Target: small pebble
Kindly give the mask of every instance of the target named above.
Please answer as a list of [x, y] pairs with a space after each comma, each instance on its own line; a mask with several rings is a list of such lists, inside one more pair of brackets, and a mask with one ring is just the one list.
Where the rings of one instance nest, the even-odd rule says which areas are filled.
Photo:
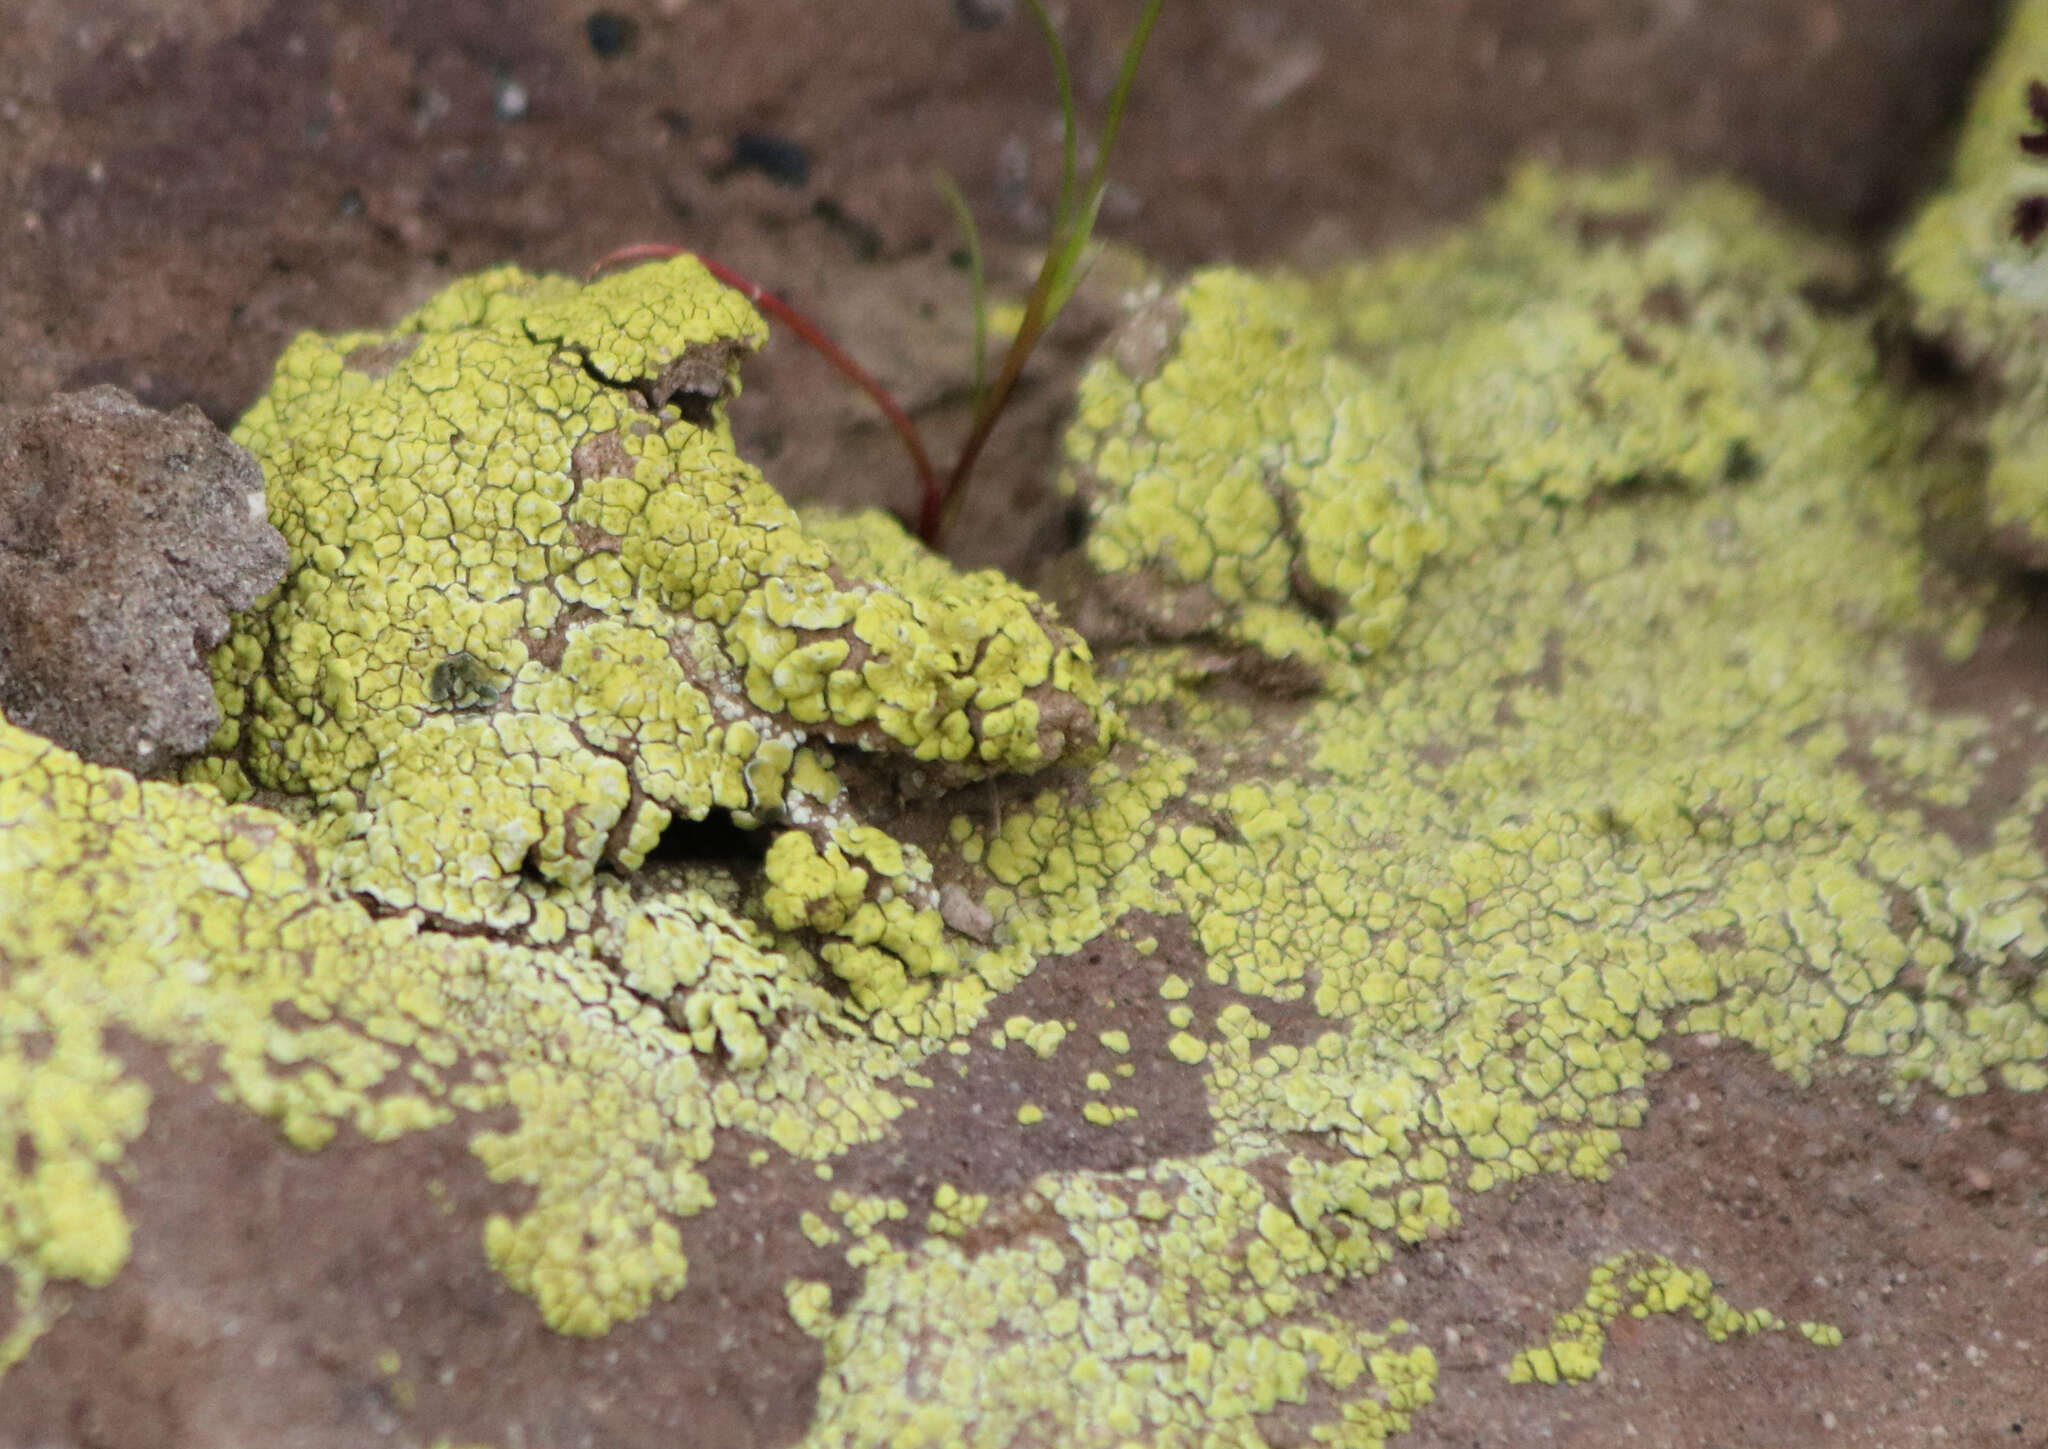
[[795, 188], [807, 184], [810, 172], [810, 160], [807, 150], [800, 144], [779, 134], [762, 131], [741, 132], [734, 142], [729, 167], [734, 170], [748, 169], [758, 171], [780, 185]]
[[597, 10], [588, 15], [585, 23], [586, 37], [593, 52], [601, 59], [615, 59], [632, 52], [638, 37], [638, 24], [632, 17], [610, 10]]
[[496, 79], [494, 108], [497, 118], [503, 121], [513, 121], [522, 119], [527, 115], [530, 105], [530, 96], [525, 86], [508, 74], [500, 73]]

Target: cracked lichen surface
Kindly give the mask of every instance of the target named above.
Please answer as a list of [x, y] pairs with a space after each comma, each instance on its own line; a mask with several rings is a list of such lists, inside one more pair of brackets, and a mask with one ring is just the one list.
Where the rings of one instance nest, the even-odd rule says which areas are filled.
[[1220, 270], [1201, 273], [1144, 320], [1158, 335], [1149, 349], [1127, 348], [1086, 374], [1078, 403], [1079, 421], [1068, 442], [1092, 505], [1088, 559], [1105, 574], [1133, 573], [1158, 586], [1162, 602], [1189, 588], [1200, 594], [1193, 608], [1233, 634], [1275, 654], [1320, 658], [1337, 645], [1365, 653], [1385, 647], [1397, 630], [1419, 568], [1442, 544], [1441, 525], [1422, 485], [1423, 457], [1412, 422], [1383, 386], [1333, 350], [1334, 331], [1325, 307], [1306, 285]]
[[[114, 1024], [160, 1043], [310, 1146], [345, 1123], [380, 1136], [494, 1107], [513, 1114], [473, 1140], [490, 1173], [535, 1188], [534, 1206], [488, 1225], [484, 1248], [558, 1328], [598, 1332], [681, 1288], [677, 1221], [713, 1205], [698, 1168], [720, 1136], [846, 1168], [826, 1215], [793, 1205], [804, 1239], [858, 1271], [851, 1294], [792, 1268], [785, 1303], [825, 1357], [811, 1444], [1380, 1444], [1430, 1406], [1435, 1326], [1374, 1310], [1374, 1275], [1408, 1244], [1455, 1233], [1471, 1197], [1541, 1173], [1605, 1179], [1628, 1149], [1673, 1031], [1749, 1042], [1794, 1079], [1871, 1066], [1900, 1091], [2048, 1085], [2038, 748], [1989, 796], [1990, 720], [1931, 711], [1915, 686], [1916, 647], [1968, 648], [1983, 607], [1942, 581], [1920, 542], [1924, 505], [1957, 481], [1872, 351], [1870, 319], [1830, 299], [1846, 263], [1728, 188], [1533, 172], [1467, 232], [1314, 282], [1208, 271], [1154, 304], [1084, 384], [1073, 455], [1095, 521], [1089, 552], [1144, 636], [1094, 663], [1035, 600], [988, 575], [958, 577], [882, 521], [792, 514], [735, 458], [716, 414], [625, 397], [676, 357], [591, 347], [584, 290], [496, 273], [428, 306], [408, 336], [303, 342], [244, 431], [269, 459], [292, 450], [294, 578], [219, 660], [229, 726], [207, 789], [135, 784], [10, 730], [0, 732], [0, 880], [30, 924], [6, 944], [0, 1098], [33, 1102], [37, 1182], [0, 1178], [17, 1292], [119, 1270], [89, 1224], [123, 1222], [106, 1174], [148, 1115], [102, 1038]], [[941, 1071], [1069, 1073], [1072, 1106], [992, 1093], [1023, 1134], [1134, 1131], [1139, 1055], [1208, 1118], [1210, 1143], [1118, 1171], [1048, 1171], [1000, 1192], [940, 1168], [917, 1201], [865, 1192], [850, 1147], [885, 1140]], [[416, 458], [400, 451], [426, 530], [381, 515], [354, 538], [363, 478], [340, 482], [384, 390], [432, 363], [437, 410], [486, 393], [511, 337], [558, 398], [511, 439], [552, 521], [491, 523], [497, 493], [455, 490], [489, 551], [438, 525]], [[1555, 1305], [1574, 1367], [1615, 1312], [1717, 1304], [1700, 1274], [1627, 1243], [1583, 1305]], [[768, 836], [758, 865], [648, 856], [661, 821], [702, 805]], [[1047, 960], [1095, 944], [1133, 975], [1052, 1014], [1003, 999]], [[1245, 657], [1305, 663], [1319, 687], [1282, 700], [1243, 688]], [[629, 273], [605, 307], [681, 294], [737, 309], [678, 273]], [[933, 790], [1060, 761], [1033, 782], [931, 802]], [[1983, 798], [1981, 834], [1945, 834], [1928, 813]], [[1136, 972], [1171, 931], [1193, 964]], [[688, 338], [738, 340], [753, 324], [738, 311]], [[335, 398], [288, 424], [312, 377]], [[923, 801], [900, 820], [877, 777]]]
[[2022, 151], [2020, 137], [2042, 129], [2028, 111], [2028, 83], [2048, 81], [2048, 3], [2021, 0], [1981, 78], [1954, 153], [1947, 183], [1893, 248], [1893, 267], [1909, 296], [1915, 326], [1954, 349], [1965, 366], [1983, 371], [1998, 396], [1980, 430], [1991, 461], [1983, 481], [1983, 519], [2032, 568], [2048, 565], [2048, 352], [2048, 241], [2023, 239], [2015, 229], [2015, 209], [2024, 198], [2048, 194], [2048, 161]]
[[[487, 1224], [485, 1251], [560, 1329], [598, 1332], [683, 1283], [675, 1222], [711, 1201], [696, 1165], [723, 1123], [818, 1157], [875, 1136], [905, 1103], [887, 1088], [937, 1038], [971, 1024], [993, 993], [947, 941], [926, 856], [865, 820], [862, 803], [1098, 753], [1113, 732], [1083, 646], [1033, 596], [992, 574], [960, 575], [914, 548], [880, 515], [836, 522], [837, 558], [733, 451], [722, 404], [761, 325], [746, 304], [687, 258], [588, 286], [501, 269], [459, 282], [389, 333], [300, 338], [238, 432], [266, 468], [272, 514], [292, 548], [286, 583], [238, 624], [213, 661], [225, 722], [189, 793], [156, 799], [16, 736], [8, 787], [17, 812], [54, 812], [63, 838], [10, 830], [9, 888], [40, 902], [8, 958], [12, 1095], [64, 1103], [120, 1073], [60, 1030], [92, 983], [57, 979], [75, 916], [131, 879], [104, 843], [101, 785], [161, 828], [131, 831], [167, 901], [189, 893], [156, 867], [182, 858], [208, 885], [173, 926], [113, 914], [97, 952], [129, 955], [114, 1017], [152, 1039], [218, 1047], [234, 1094], [313, 1147], [345, 1122], [381, 1135], [510, 1104], [521, 1125], [473, 1141], [492, 1176], [537, 1187], [534, 1208]], [[11, 1204], [28, 1308], [44, 1276], [101, 1281], [124, 1252], [95, 1222], [123, 1220], [89, 1163], [141, 1128], [135, 1086], [78, 1107], [95, 1129], [50, 1139]], [[708, 821], [771, 836], [755, 871], [657, 858], [665, 830]], [[228, 837], [260, 818], [316, 905], [246, 880]], [[292, 816], [219, 812], [260, 792]], [[322, 1025], [295, 1032], [269, 1016], [286, 1003]], [[170, 954], [146, 951], [128, 928], [169, 932]], [[528, 980], [507, 962], [550, 963]]]
[[970, 1253], [938, 1233], [907, 1254], [870, 1237], [867, 1288], [851, 1312], [833, 1317], [824, 1285], [792, 1280], [785, 1290], [797, 1321], [823, 1341], [827, 1363], [811, 1442], [860, 1447], [940, 1443], [1259, 1444], [1261, 1417], [1286, 1412], [1318, 1442], [1378, 1446], [1433, 1400], [1435, 1356], [1400, 1319], [1368, 1331], [1321, 1303], [1332, 1267], [1315, 1237], [1246, 1170], [1208, 1162], [1104, 1178], [1081, 1174], [1043, 1179], [1005, 1208], [1023, 1219], [1054, 1214], [1062, 1230]]
[[734, 451], [723, 411], [738, 357], [762, 336], [753, 311], [688, 257], [588, 286], [501, 269], [457, 284], [387, 335], [303, 336], [280, 361], [275, 385], [238, 428], [271, 477], [272, 511], [293, 546], [293, 570], [271, 606], [245, 619], [217, 659], [226, 719], [204, 777], [238, 794], [252, 784], [314, 798], [337, 883], [384, 906], [547, 945], [584, 941], [606, 953], [706, 1049], [715, 1041], [743, 1068], [762, 1064], [770, 1018], [809, 1005], [720, 902], [638, 891], [626, 883], [672, 825], [720, 818], [779, 831], [765, 857], [767, 920], [818, 935], [818, 954], [877, 1032], [919, 1031], [932, 977], [954, 973], [924, 856], [863, 822], [834, 764], [837, 751], [898, 762], [905, 790], [1043, 766], [1110, 738], [1084, 646], [1028, 594], [992, 574], [957, 575], [873, 516], [836, 524], [845, 544], [835, 555]]

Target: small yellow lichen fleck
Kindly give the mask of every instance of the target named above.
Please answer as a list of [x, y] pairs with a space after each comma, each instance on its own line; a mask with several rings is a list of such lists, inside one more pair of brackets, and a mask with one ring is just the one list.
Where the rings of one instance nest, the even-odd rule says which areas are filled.
[[933, 1206], [927, 1220], [927, 1229], [930, 1233], [961, 1237], [976, 1225], [988, 1208], [990, 1200], [988, 1194], [964, 1194], [948, 1183], [940, 1185], [933, 1194]]
[[830, 1312], [832, 1295], [830, 1285], [822, 1281], [791, 1278], [784, 1284], [784, 1293], [790, 1316], [805, 1333], [819, 1338], [828, 1330], [832, 1321]]

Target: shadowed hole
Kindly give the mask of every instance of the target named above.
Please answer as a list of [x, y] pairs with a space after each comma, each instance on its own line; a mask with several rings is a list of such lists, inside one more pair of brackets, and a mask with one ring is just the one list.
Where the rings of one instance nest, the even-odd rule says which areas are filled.
[[737, 824], [728, 810], [714, 808], [702, 821], [678, 816], [666, 827], [643, 863], [647, 866], [722, 863], [739, 870], [756, 870], [763, 864], [769, 846], [776, 832], [768, 827], [745, 828]]

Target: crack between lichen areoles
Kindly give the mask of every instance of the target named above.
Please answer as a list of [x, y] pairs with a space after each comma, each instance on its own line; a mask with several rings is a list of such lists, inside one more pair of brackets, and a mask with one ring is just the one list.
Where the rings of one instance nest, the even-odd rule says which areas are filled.
[[1261, 476], [1261, 486], [1273, 503], [1279, 516], [1279, 535], [1289, 548], [1290, 558], [1287, 571], [1289, 596], [1326, 629], [1334, 628], [1341, 614], [1341, 603], [1335, 591], [1317, 584], [1308, 570], [1306, 541], [1300, 527], [1298, 502], [1270, 469]]
[[[552, 349], [556, 356], [570, 359], [587, 377], [604, 389], [632, 393], [645, 411], [657, 417], [673, 403], [681, 420], [700, 428], [712, 425], [714, 408], [731, 398], [733, 364], [747, 351], [745, 345], [730, 339], [688, 344], [654, 376], [611, 377], [592, 359], [589, 349], [539, 335], [522, 322], [522, 331], [533, 345]], [[680, 397], [690, 399], [688, 403], [675, 401]]]

